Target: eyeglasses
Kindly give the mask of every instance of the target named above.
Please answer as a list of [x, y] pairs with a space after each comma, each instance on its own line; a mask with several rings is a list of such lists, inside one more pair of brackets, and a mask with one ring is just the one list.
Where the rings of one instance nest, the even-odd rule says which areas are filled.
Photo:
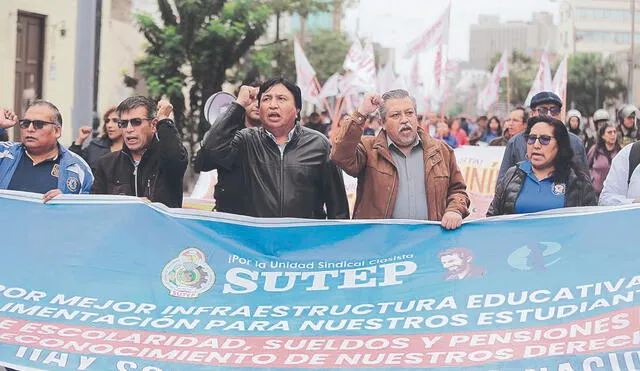
[[546, 115], [549, 113], [554, 116], [560, 114], [561, 110], [561, 108], [557, 107], [553, 107], [549, 108], [545, 107], [539, 107], [535, 109], [538, 114], [542, 115]]
[[124, 120], [119, 120], [117, 121], [118, 125], [118, 127], [123, 129], [128, 127], [128, 126], [130, 122], [133, 127], [137, 127], [141, 125], [143, 121], [146, 121], [153, 120], [153, 118], [132, 118], [134, 119]]
[[42, 129], [45, 125], [58, 125], [57, 123], [49, 122], [41, 120], [32, 120], [24, 119], [19, 121], [19, 124], [20, 128], [24, 129], [28, 129], [32, 123], [34, 128], [34, 129], [38, 130]]
[[536, 140], [540, 142], [541, 145], [549, 145], [551, 141], [554, 137], [553, 136], [545, 135], [538, 136], [536, 135], [530, 135], [526, 137], [527, 143], [527, 144], [531, 145], [535, 144]]

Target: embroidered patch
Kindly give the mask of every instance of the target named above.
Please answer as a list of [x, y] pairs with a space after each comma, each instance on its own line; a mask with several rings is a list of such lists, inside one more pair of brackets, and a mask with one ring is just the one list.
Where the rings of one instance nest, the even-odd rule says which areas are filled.
[[566, 185], [563, 183], [559, 184], [555, 184], [555, 182], [552, 186], [552, 191], [554, 195], [561, 195], [565, 194], [566, 189]]
[[75, 193], [78, 189], [79, 182], [78, 179], [74, 178], [75, 177], [71, 177], [67, 179], [66, 184], [67, 187], [70, 191]]
[[51, 175], [54, 177], [59, 177], [59, 164], [54, 164], [54, 166], [52, 168]]

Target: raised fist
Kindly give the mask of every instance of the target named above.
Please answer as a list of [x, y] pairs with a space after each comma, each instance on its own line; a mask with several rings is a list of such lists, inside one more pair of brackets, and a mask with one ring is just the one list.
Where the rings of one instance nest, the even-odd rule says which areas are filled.
[[17, 115], [11, 110], [7, 108], [0, 108], [0, 128], [7, 129], [12, 127], [16, 125], [18, 121]]
[[244, 85], [240, 88], [236, 102], [241, 105], [245, 108], [249, 107], [253, 102], [257, 100], [257, 98], [259, 91], [259, 87], [246, 86]]
[[159, 122], [160, 120], [169, 118], [169, 117], [173, 110], [173, 107], [169, 101], [163, 99], [158, 102], [157, 110], [157, 114], [156, 118], [157, 118]]
[[363, 102], [357, 111], [364, 116], [367, 116], [375, 112], [380, 106], [382, 102], [380, 95], [376, 94], [369, 93], [364, 96]]

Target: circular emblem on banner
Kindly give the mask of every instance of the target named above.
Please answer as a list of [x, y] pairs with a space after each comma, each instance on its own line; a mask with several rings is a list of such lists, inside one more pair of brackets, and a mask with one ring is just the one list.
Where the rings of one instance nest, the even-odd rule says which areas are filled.
[[203, 293], [211, 289], [215, 281], [215, 274], [212, 268], [206, 262], [206, 256], [202, 251], [196, 248], [191, 247], [184, 250], [174, 259], [169, 262], [164, 268], [162, 272], [162, 281], [164, 285], [169, 291], [171, 296], [187, 298], [196, 298]]
[[554, 195], [561, 195], [565, 194], [566, 190], [566, 186], [564, 183], [556, 184], [554, 183], [552, 186], [552, 191]]
[[78, 189], [79, 183], [78, 179], [74, 178], [75, 177], [71, 177], [67, 179], [66, 184], [67, 187], [70, 191], [75, 193]]

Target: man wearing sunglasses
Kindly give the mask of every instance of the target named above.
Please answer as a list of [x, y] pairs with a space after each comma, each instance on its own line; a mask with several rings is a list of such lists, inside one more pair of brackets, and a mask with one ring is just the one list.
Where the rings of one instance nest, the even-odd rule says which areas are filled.
[[0, 189], [42, 193], [45, 204], [59, 194], [70, 194], [89, 193], [94, 179], [89, 166], [82, 158], [58, 143], [62, 128], [62, 117], [57, 107], [51, 103], [43, 100], [36, 100], [30, 104], [26, 111], [23, 119], [18, 121], [17, 116], [8, 110], [0, 110], [0, 128], [7, 129], [19, 123], [21, 143], [5, 142], [0, 142]]
[[[559, 120], [562, 112], [562, 100], [553, 92], [546, 91], [535, 94], [531, 100], [530, 106], [531, 110], [530, 117], [542, 116], [550, 116]], [[503, 157], [498, 177], [497, 184], [501, 182], [507, 170], [518, 163], [526, 160], [526, 151], [527, 149], [526, 140], [522, 132], [512, 136], [507, 145]], [[574, 134], [569, 133], [570, 144], [574, 152], [576, 162], [584, 166], [584, 170], [588, 169], [587, 160], [584, 144], [580, 138]]]
[[111, 152], [100, 159], [96, 172], [96, 180], [92, 190], [93, 194], [131, 195], [162, 203], [169, 207], [178, 208], [182, 206], [182, 187], [183, 179], [188, 163], [188, 156], [173, 121], [169, 117], [173, 108], [166, 100], [157, 104], [148, 97], [136, 96], [125, 99], [117, 108], [119, 120], [118, 125], [122, 131], [124, 145], [121, 151]]

